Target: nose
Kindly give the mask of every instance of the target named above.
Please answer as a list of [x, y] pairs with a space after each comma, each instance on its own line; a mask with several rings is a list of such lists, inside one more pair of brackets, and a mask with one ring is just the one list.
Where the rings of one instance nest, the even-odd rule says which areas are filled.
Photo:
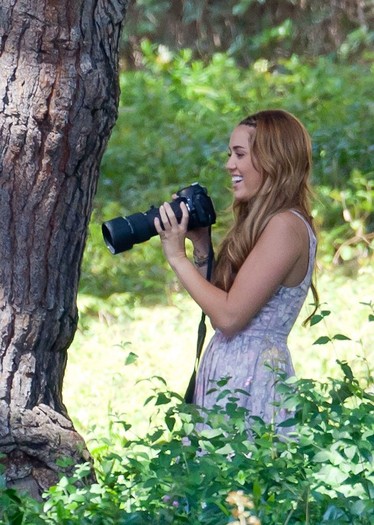
[[225, 166], [228, 171], [235, 169], [235, 163], [233, 159], [232, 155], [229, 155], [228, 159]]

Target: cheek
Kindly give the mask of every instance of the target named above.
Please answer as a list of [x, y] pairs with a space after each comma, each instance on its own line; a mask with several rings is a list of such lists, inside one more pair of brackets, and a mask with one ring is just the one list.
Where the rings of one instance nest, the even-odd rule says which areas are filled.
[[262, 183], [262, 177], [258, 171], [252, 166], [247, 172], [247, 179], [250, 185], [257, 187], [260, 187]]
[[257, 183], [259, 187], [263, 184], [263, 178], [261, 174], [257, 172]]

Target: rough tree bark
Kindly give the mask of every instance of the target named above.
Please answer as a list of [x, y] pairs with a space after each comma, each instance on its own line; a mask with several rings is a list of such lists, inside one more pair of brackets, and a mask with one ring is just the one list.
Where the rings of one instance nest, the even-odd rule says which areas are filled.
[[61, 468], [57, 464], [59, 458], [68, 457], [79, 463], [89, 458], [84, 442], [72, 425], [62, 399], [62, 386], [68, 348], [74, 336], [77, 323], [76, 298], [81, 260], [98, 177], [99, 164], [117, 115], [118, 85], [117, 53], [121, 26], [126, 12], [127, 0], [2, 0], [0, 8], [0, 335], [0, 453], [4, 453], [8, 485], [24, 488], [35, 495], [55, 482]]

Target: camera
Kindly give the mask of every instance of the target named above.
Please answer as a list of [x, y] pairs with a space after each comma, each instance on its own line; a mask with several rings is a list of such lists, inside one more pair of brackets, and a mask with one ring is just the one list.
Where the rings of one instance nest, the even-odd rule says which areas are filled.
[[[102, 232], [104, 240], [111, 253], [116, 254], [131, 249], [134, 244], [141, 243], [158, 234], [154, 225], [154, 220], [157, 216], [160, 220], [159, 208], [152, 206], [149, 210], [124, 217], [118, 217], [106, 222], [102, 223]], [[182, 217], [182, 211], [180, 207], [181, 202], [185, 203], [189, 212], [188, 231], [195, 228], [209, 226], [215, 223], [216, 216], [213, 204], [211, 199], [208, 195], [206, 188], [195, 182], [189, 186], [181, 189], [177, 193], [178, 197], [170, 203], [179, 223]]]

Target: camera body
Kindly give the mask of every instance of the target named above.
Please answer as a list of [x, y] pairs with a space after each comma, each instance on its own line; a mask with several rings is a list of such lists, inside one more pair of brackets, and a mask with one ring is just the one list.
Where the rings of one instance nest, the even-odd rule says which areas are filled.
[[[124, 217], [118, 217], [102, 224], [102, 232], [104, 240], [111, 253], [116, 254], [131, 249], [134, 244], [141, 243], [158, 234], [154, 225], [154, 220], [157, 216], [160, 219], [159, 209], [152, 206], [148, 211]], [[182, 219], [182, 212], [180, 206], [181, 201], [185, 203], [189, 212], [188, 230], [194, 229], [198, 227], [206, 227], [215, 223], [216, 216], [213, 204], [210, 197], [208, 196], [207, 189], [195, 182], [189, 186], [181, 189], [177, 193], [178, 197], [170, 203], [178, 221]]]

